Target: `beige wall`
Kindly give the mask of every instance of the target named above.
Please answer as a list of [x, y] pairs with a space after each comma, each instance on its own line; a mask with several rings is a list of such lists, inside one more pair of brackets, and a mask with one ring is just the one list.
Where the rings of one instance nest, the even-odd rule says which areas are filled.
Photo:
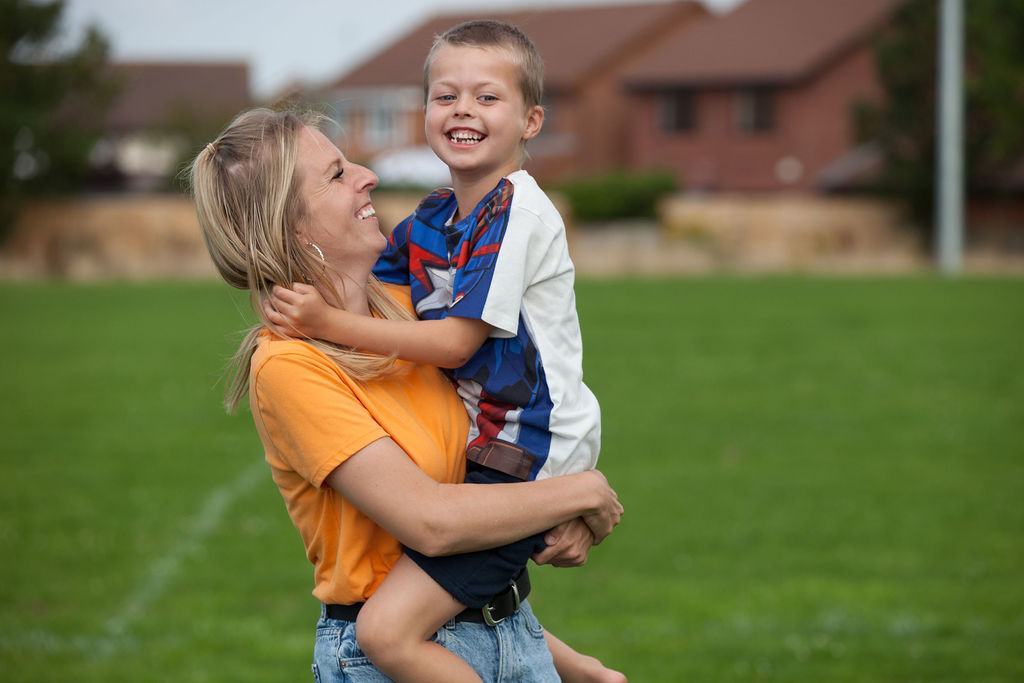
[[[139, 279], [169, 277], [217, 277], [206, 250], [191, 201], [185, 195], [141, 194], [30, 202], [22, 209], [0, 253], [0, 277], [54, 277], [84, 280], [103, 278]], [[415, 208], [419, 196], [384, 192], [373, 195], [381, 227], [388, 231]]]
[[1, 269], [9, 275], [61, 277], [79, 280], [102, 278], [207, 277], [215, 274], [201, 237], [192, 203], [183, 195], [139, 195], [81, 198], [32, 202], [23, 207], [2, 250]]
[[681, 196], [665, 200], [660, 208], [662, 231], [666, 238], [688, 245], [692, 252], [703, 254], [708, 264], [720, 268], [788, 271], [792, 270], [863, 269], [888, 270], [895, 267], [921, 266], [922, 247], [915, 233], [905, 227], [903, 212], [892, 202], [860, 198], [771, 195], [720, 195], [696, 198]]
[[[922, 253], [919, 246], [908, 242], [908, 234], [898, 229], [902, 217], [891, 205], [876, 201], [800, 196], [724, 195], [712, 197], [675, 197], [662, 204], [660, 236], [646, 244], [637, 231], [614, 231], [624, 242], [604, 241], [601, 235], [613, 235], [599, 226], [576, 226], [564, 202], [558, 204], [566, 219], [573, 258], [581, 275], [609, 272], [642, 272], [647, 268], [680, 273], [749, 268], [775, 270], [846, 268], [886, 270], [895, 263], [908, 264]], [[38, 202], [26, 206], [0, 254], [0, 277], [92, 279], [207, 278], [217, 277], [206, 251], [190, 201], [183, 195], [139, 195]], [[373, 196], [382, 229], [387, 231], [414, 209], [420, 195], [380, 192]]]

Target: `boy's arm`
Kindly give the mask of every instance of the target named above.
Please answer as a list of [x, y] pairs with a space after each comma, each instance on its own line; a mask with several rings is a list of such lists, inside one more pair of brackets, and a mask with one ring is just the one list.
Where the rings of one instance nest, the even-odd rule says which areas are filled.
[[292, 290], [276, 286], [263, 309], [269, 321], [284, 330], [313, 338], [317, 338], [383, 355], [395, 355], [405, 360], [447, 368], [461, 367], [475, 354], [492, 330], [490, 325], [480, 320], [453, 316], [438, 320], [403, 321], [379, 319], [342, 310], [327, 304], [316, 289], [303, 283], [295, 283]]
[[384, 355], [395, 355], [407, 361], [447, 368], [457, 368], [467, 363], [485, 341], [492, 328], [481, 320], [458, 317], [450, 317], [438, 320], [420, 320], [412, 321], [388, 320], [359, 315], [336, 309], [332, 321], [321, 337], [337, 343]]

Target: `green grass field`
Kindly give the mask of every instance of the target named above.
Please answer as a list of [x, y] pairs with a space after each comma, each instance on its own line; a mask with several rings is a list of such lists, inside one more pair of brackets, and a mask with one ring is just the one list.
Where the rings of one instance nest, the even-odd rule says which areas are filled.
[[[588, 381], [603, 403], [604, 439], [601, 464], [627, 507], [623, 523], [581, 570], [537, 570], [532, 601], [543, 622], [564, 639], [629, 674], [631, 681], [1021, 681], [1024, 672], [1024, 279], [849, 279], [788, 277], [586, 281], [577, 286]], [[316, 607], [301, 544], [262, 462], [261, 449], [249, 415], [226, 416], [220, 408], [221, 373], [237, 342], [246, 300], [220, 284], [0, 285], [0, 435], [0, 681], [308, 681]]]

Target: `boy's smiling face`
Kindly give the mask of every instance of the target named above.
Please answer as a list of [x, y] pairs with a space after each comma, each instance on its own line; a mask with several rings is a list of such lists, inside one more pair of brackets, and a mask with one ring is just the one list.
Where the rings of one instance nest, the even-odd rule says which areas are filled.
[[504, 49], [447, 45], [438, 50], [430, 66], [425, 125], [427, 139], [432, 149], [450, 168], [454, 183], [463, 180], [473, 182], [492, 177], [495, 184], [499, 178], [520, 169], [524, 142], [538, 133], [543, 121], [543, 110], [539, 106], [526, 109], [519, 85], [516, 66]]

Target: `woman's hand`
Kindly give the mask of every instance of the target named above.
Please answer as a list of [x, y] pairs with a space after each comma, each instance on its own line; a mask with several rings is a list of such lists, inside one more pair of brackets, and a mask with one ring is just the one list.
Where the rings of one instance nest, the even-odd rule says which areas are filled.
[[546, 549], [537, 553], [532, 556], [533, 561], [538, 565], [549, 564], [556, 567], [577, 567], [582, 566], [586, 563], [590, 549], [594, 544], [594, 536], [587, 524], [580, 518], [576, 518], [555, 527], [545, 534]]
[[293, 283], [292, 289], [274, 285], [271, 295], [263, 304], [264, 313], [268, 321], [284, 332], [310, 338], [329, 338], [330, 322], [331, 316], [340, 310], [329, 305], [315, 287], [304, 283]]
[[624, 510], [618, 500], [616, 492], [611, 488], [603, 474], [596, 470], [581, 473], [595, 478], [594, 486], [596, 486], [602, 502], [593, 512], [583, 515], [582, 518], [594, 535], [594, 545], [601, 543], [611, 532], [615, 526], [619, 523]]

